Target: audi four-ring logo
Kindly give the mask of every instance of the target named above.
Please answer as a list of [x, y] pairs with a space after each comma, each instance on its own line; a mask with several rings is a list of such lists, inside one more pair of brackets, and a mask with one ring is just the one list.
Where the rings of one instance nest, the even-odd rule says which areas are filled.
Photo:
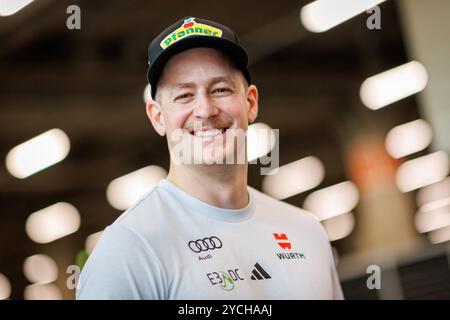
[[199, 252], [217, 249], [219, 249], [222, 247], [222, 243], [220, 239], [216, 236], [212, 236], [212, 237], [200, 239], [193, 241], [189, 241], [188, 245], [191, 250], [196, 253], [201, 253]]

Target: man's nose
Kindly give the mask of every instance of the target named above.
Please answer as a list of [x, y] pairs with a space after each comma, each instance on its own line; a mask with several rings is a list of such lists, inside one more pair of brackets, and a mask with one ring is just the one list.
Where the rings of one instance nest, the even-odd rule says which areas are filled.
[[202, 94], [198, 94], [194, 108], [193, 114], [195, 117], [202, 118], [209, 118], [215, 116], [219, 113], [219, 110], [215, 104], [215, 102], [206, 94], [200, 93]]

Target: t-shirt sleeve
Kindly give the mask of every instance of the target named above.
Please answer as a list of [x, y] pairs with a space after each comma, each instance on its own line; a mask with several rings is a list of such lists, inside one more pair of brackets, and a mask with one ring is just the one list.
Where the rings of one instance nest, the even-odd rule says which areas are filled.
[[112, 225], [106, 229], [86, 263], [80, 275], [77, 287], [76, 296], [76, 300], [88, 300], [121, 299], [126, 300], [149, 299], [165, 299], [164, 292], [165, 292], [164, 277], [163, 271], [156, 255], [152, 249], [137, 233], [125, 226], [119, 225]]
[[332, 252], [330, 246], [331, 264], [332, 272], [333, 292], [333, 299], [336, 300], [343, 300], [345, 299], [343, 293], [338, 274], [336, 269], [334, 260]]
[[317, 218], [319, 228], [320, 228], [322, 235], [329, 259], [329, 265], [333, 290], [333, 300], [343, 300], [345, 299], [340, 282], [336, 267], [336, 265], [331, 246], [326, 232], [319, 220]]

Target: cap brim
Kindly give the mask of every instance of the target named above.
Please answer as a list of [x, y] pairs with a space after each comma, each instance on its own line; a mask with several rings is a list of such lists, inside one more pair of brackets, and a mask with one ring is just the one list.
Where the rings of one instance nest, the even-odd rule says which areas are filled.
[[[191, 36], [178, 41], [167, 48], [160, 55], [154, 63], [150, 65], [147, 73], [147, 77], [152, 89], [155, 87], [158, 80], [165, 65], [170, 58], [179, 53], [193, 48], [204, 47], [217, 49], [223, 52], [229, 56], [237, 66], [237, 67], [241, 69], [246, 79], [250, 84], [250, 76], [247, 69], [248, 63], [248, 55], [244, 48], [233, 42], [223, 38], [203, 36]], [[152, 90], [153, 99], [156, 90]]]

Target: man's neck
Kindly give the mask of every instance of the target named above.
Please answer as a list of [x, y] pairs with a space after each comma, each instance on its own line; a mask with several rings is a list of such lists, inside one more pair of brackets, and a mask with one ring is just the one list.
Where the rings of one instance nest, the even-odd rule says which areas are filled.
[[234, 165], [193, 166], [176, 165], [171, 163], [169, 173], [166, 179], [174, 184], [189, 194], [211, 205], [222, 208], [229, 209], [240, 209], [245, 207], [249, 201], [247, 190], [247, 174], [248, 164]]

